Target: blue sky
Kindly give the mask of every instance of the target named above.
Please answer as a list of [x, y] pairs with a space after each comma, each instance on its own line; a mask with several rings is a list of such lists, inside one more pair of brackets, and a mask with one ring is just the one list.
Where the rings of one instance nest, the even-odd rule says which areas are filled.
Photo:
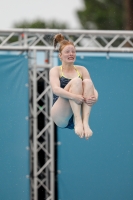
[[46, 21], [54, 19], [61, 22], [65, 22], [72, 28], [80, 28], [80, 24], [78, 19], [75, 13], [76, 10], [84, 7], [83, 0], [2, 0], [0, 4], [0, 29], [7, 29], [12, 27], [15, 22], [19, 22], [23, 20], [33, 20], [38, 18], [39, 19], [43, 19]]

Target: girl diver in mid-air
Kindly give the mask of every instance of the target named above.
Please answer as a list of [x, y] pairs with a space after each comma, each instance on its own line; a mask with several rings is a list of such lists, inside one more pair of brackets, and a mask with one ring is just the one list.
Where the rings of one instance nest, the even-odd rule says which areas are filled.
[[51, 116], [56, 125], [62, 128], [74, 129], [76, 134], [80, 137], [88, 139], [93, 133], [88, 124], [91, 108], [98, 98], [98, 93], [94, 86], [89, 74], [88, 70], [83, 66], [75, 66], [74, 63], [76, 56], [76, 52], [74, 44], [70, 41], [65, 39], [62, 34], [57, 34], [54, 38], [54, 47], [56, 47], [59, 42], [59, 57], [63, 65], [53, 67], [50, 71], [50, 83], [52, 88], [53, 94], [53, 105], [51, 109]]

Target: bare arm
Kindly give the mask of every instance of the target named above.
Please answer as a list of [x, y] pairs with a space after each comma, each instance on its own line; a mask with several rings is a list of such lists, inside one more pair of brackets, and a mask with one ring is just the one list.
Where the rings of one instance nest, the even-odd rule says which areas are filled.
[[67, 91], [60, 87], [59, 74], [58, 69], [55, 67], [51, 69], [50, 72], [49, 76], [50, 80], [50, 83], [53, 93], [60, 97], [72, 100], [74, 99], [74, 94]]
[[[82, 70], [82, 75], [83, 79], [91, 79], [90, 75], [88, 71], [84, 66]], [[95, 98], [93, 97], [92, 96], [92, 101], [93, 99], [95, 103], [98, 99], [98, 93], [96, 89], [95, 88], [94, 86], [94, 94]]]
[[88, 71], [85, 67], [82, 67], [82, 76], [83, 80], [86, 79], [91, 79], [90, 75]]

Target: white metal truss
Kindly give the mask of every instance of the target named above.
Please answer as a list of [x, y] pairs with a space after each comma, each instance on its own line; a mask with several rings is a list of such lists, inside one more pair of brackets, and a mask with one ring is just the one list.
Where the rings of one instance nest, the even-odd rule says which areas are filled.
[[[77, 30], [69, 30], [47, 29], [12, 29], [8, 30], [0, 30], [0, 51], [8, 51], [27, 52], [29, 60], [29, 79], [30, 87], [29, 94], [30, 120], [30, 154], [31, 190], [31, 200], [41, 200], [41, 193], [43, 197], [42, 199], [51, 200], [55, 200], [54, 190], [55, 186], [54, 175], [54, 129], [53, 122], [50, 116], [50, 109], [52, 105], [52, 94], [49, 82], [49, 71], [53, 66], [53, 43], [52, 45], [53, 36], [58, 33], [62, 33], [66, 38], [74, 42], [77, 51], [84, 52], [84, 51], [91, 52], [133, 52], [133, 31], [119, 31]], [[45, 63], [41, 65], [37, 63], [37, 52], [41, 50], [44, 52], [46, 57], [44, 62]]]
[[29, 72], [30, 80], [30, 141], [31, 163], [31, 200], [40, 200], [38, 199], [55, 200], [54, 193], [54, 164], [54, 129], [53, 122], [50, 116], [50, 109], [52, 105], [52, 94], [49, 82], [49, 71], [52, 66], [52, 58], [51, 56], [52, 52], [50, 51], [49, 57], [46, 59], [49, 59], [49, 64], [39, 66], [36, 61], [37, 55], [36, 56], [37, 51], [33, 50], [28, 52], [29, 56], [29, 64], [30, 68]]
[[91, 51], [120, 52], [133, 52], [133, 31], [118, 31], [90, 30], [70, 30], [48, 29], [11, 29], [9, 30], [0, 30], [0, 49], [3, 50], [27, 50], [25, 51], [32, 50], [53, 50], [52, 40], [52, 36], [58, 33], [62, 33], [66, 38], [74, 42], [77, 51]]

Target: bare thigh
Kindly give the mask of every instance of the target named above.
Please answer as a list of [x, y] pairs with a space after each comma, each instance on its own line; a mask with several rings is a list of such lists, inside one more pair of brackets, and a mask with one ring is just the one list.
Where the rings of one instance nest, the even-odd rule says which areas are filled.
[[[51, 116], [56, 125], [60, 127], [66, 127], [68, 124], [68, 122], [73, 113], [68, 99], [63, 98], [59, 97], [51, 109]], [[65, 87], [64, 89], [67, 91], [69, 91], [71, 84], [71, 80]]]

